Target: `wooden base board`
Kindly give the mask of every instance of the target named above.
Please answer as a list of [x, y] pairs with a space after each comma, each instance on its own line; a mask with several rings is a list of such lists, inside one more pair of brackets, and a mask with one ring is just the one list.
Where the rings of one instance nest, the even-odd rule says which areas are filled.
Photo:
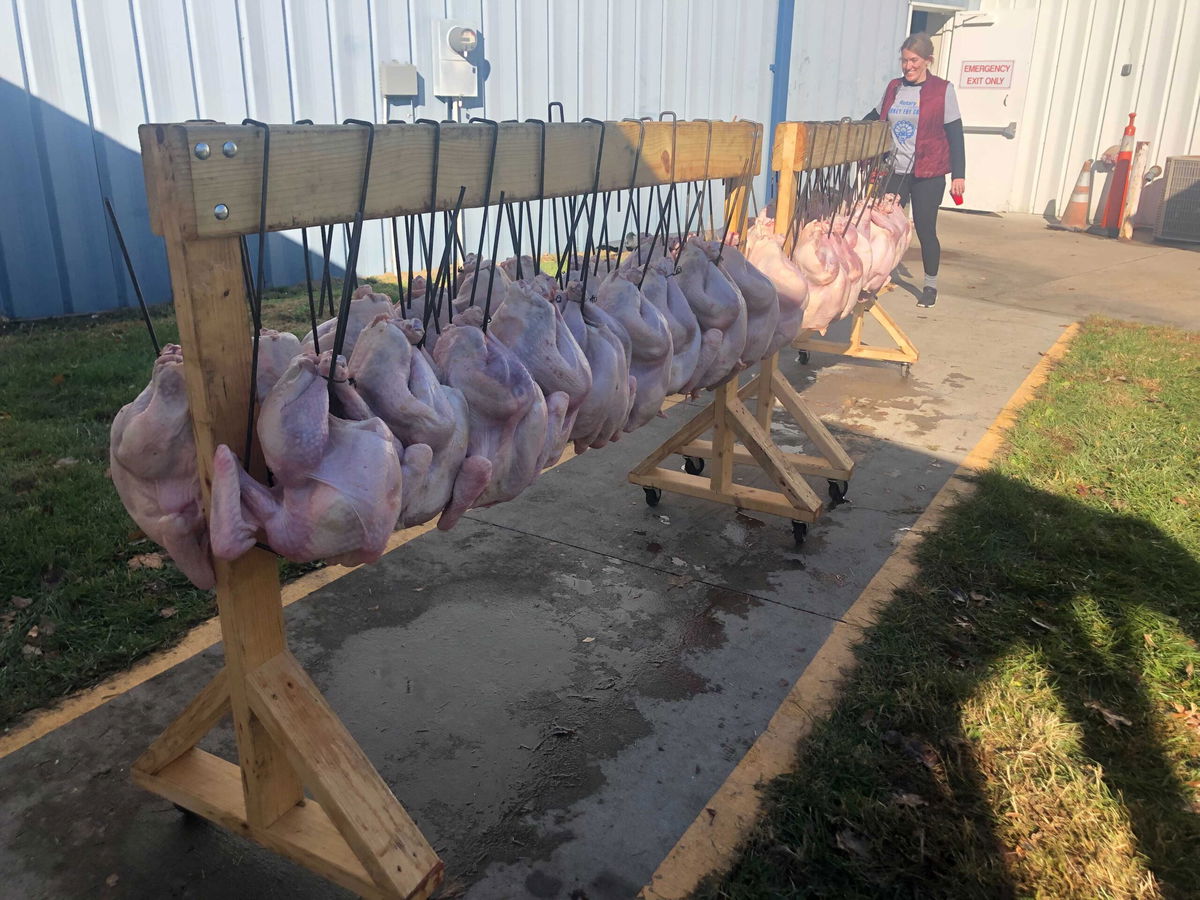
[[[260, 844], [316, 872], [326, 878], [364, 897], [383, 899], [392, 896], [381, 892], [322, 807], [315, 800], [307, 799], [284, 814], [270, 826], [261, 829], [253, 828], [247, 818], [241, 775], [239, 767], [194, 746], [154, 775], [134, 768], [133, 779], [138, 785], [192, 812]], [[426, 900], [441, 883], [442, 869], [440, 861], [410, 896], [414, 900]]]

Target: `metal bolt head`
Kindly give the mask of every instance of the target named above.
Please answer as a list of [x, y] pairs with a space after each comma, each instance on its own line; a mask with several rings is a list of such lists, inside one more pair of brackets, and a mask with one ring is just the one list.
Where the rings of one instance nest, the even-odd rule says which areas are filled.
[[235, 156], [238, 148], [235, 142], [231, 140], [224, 142], [222, 147], [222, 151], [225, 156], [231, 158]]
[[201, 160], [205, 160], [209, 158], [211, 153], [211, 148], [206, 142], [198, 142], [194, 148], [194, 155]]
[[219, 220], [224, 220], [228, 218], [230, 211], [227, 205], [222, 203], [216, 205], [214, 208], [214, 217]]

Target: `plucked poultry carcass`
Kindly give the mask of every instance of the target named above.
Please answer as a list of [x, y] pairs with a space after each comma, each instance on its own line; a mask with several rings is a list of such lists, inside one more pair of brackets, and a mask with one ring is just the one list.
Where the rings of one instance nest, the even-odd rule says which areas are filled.
[[800, 232], [792, 256], [808, 285], [808, 299], [802, 327], [824, 334], [830, 323], [839, 318], [845, 306], [848, 291], [847, 276], [838, 247], [830, 237], [828, 223], [821, 220], [813, 220], [804, 225]]
[[704, 330], [716, 329], [722, 332], [722, 341], [713, 361], [705, 371], [697, 373], [685, 388], [688, 393], [707, 387], [715, 387], [742, 369], [740, 357], [745, 348], [748, 322], [745, 301], [736, 287], [714, 263], [720, 250], [720, 242], [703, 240], [693, 237], [686, 241], [678, 260], [680, 288]]
[[571, 434], [579, 408], [592, 388], [592, 373], [585, 355], [565, 322], [557, 305], [530, 282], [518, 281], [509, 284], [506, 302], [493, 316], [488, 328], [489, 334], [509, 347], [526, 368], [547, 399], [548, 415], [557, 418], [557, 411], [549, 406], [560, 401], [556, 394], [563, 393], [568, 398], [561, 429], [542, 466], [558, 461]]
[[859, 233], [852, 228], [846, 227], [844, 221], [840, 226], [835, 219], [833, 229], [830, 237], [839, 254], [846, 277], [846, 283], [840, 317], [844, 317], [850, 314], [858, 302], [865, 276], [865, 272], [862, 261], [855, 248]]
[[[386, 295], [373, 292], [372, 285], [362, 284], [353, 292], [347, 317], [344, 343], [340, 353], [347, 358], [352, 354], [354, 345], [361, 331], [380, 314], [393, 314], [394, 308], [391, 299]], [[316, 343], [311, 330], [301, 342], [300, 352], [314, 354], [317, 342], [322, 352], [333, 349], [338, 321], [336, 316], [319, 324], [316, 331]]]
[[894, 261], [897, 238], [891, 229], [890, 223], [879, 221], [886, 217], [873, 205], [863, 217], [863, 223], [869, 230], [872, 258], [871, 270], [864, 287], [870, 293], [877, 293], [888, 281], [894, 266]]
[[609, 314], [624, 331], [630, 342], [630, 374], [636, 379], [636, 392], [632, 410], [623, 430], [630, 432], [651, 421], [659, 412], [667, 394], [673, 351], [671, 333], [665, 317], [640, 291], [637, 284], [638, 276], [636, 271], [618, 269], [607, 276], [598, 290], [596, 304]]
[[784, 235], [775, 235], [772, 221], [762, 214], [751, 227], [747, 236], [747, 260], [769, 279], [776, 289], [780, 306], [780, 317], [776, 332], [768, 346], [766, 355], [770, 355], [796, 340], [802, 330], [805, 311], [808, 301], [809, 287], [801, 270], [792, 259], [783, 252]]
[[776, 289], [768, 278], [751, 264], [736, 246], [726, 245], [721, 255], [720, 268], [738, 289], [745, 303], [747, 314], [747, 334], [745, 347], [739, 357], [745, 366], [753, 365], [767, 355], [768, 348], [777, 332], [780, 315], [780, 300]]
[[[668, 257], [658, 257], [650, 262], [645, 269], [645, 277], [641, 284], [642, 293], [663, 315], [667, 322], [672, 340], [672, 359], [667, 385], [668, 394], [683, 392], [698, 371], [702, 374], [711, 364], [725, 335], [716, 328], [702, 333], [698, 320], [683, 294], [676, 276], [674, 260]], [[631, 254], [629, 267], [623, 261], [622, 268], [634, 273], [632, 277], [640, 278], [642, 269]]]
[[209, 549], [208, 527], [203, 512], [191, 418], [185, 384], [182, 351], [177, 344], [164, 345], [154, 367], [151, 383], [131, 402], [118, 411], [110, 430], [110, 467], [112, 480], [126, 510], [144, 533], [164, 548], [186, 577], [198, 588], [209, 589], [216, 584]]
[[[253, 546], [260, 531], [273, 551], [294, 562], [325, 560], [349, 565], [372, 562], [381, 557], [401, 510], [404, 475], [419, 481], [427, 473], [432, 453], [424, 444], [402, 449], [384, 423], [376, 417], [355, 421], [331, 415], [328, 374], [331, 351], [324, 351], [320, 360], [310, 353], [297, 356], [263, 403], [256, 432], [275, 485], [267, 488], [244, 471], [231, 449], [220, 444], [214, 459], [210, 530], [213, 552], [218, 558], [234, 560]], [[346, 381], [344, 363], [335, 369], [334, 384], [343, 394], [342, 406], [353, 410], [361, 401]]]
[[570, 436], [577, 452], [602, 447], [619, 438], [632, 410], [637, 388], [636, 379], [630, 374], [629, 363], [631, 348], [628, 336], [620, 325], [593, 301], [583, 302], [582, 284], [571, 281], [557, 299], [563, 318], [584, 353], [592, 373], [592, 387], [578, 410]]
[[418, 320], [380, 316], [362, 333], [348, 365], [348, 374], [369, 410], [386, 424], [403, 447], [421, 443], [430, 446], [433, 461], [424, 480], [407, 479], [399, 523], [402, 528], [420, 524], [440, 514], [439, 528], [448, 529], [476, 502], [491, 477], [491, 461], [481, 456], [468, 456], [469, 411], [465, 397], [459, 389], [441, 384], [425, 354], [415, 347], [423, 333]]
[[515, 281], [527, 279], [531, 279], [540, 272], [531, 255], [522, 255], [518, 257], [510, 257], [501, 263], [500, 267], [508, 277], [510, 281]]
[[280, 332], [270, 329], [264, 329], [260, 331], [256, 384], [256, 400], [261, 403], [287, 368], [293, 358], [302, 351], [299, 338], [289, 332]]
[[453, 313], [459, 313], [472, 305], [483, 307], [488, 304], [489, 288], [491, 293], [489, 312], [493, 316], [503, 304], [507, 296], [507, 291], [511, 281], [502, 265], [495, 265], [492, 259], [484, 259], [478, 262], [475, 254], [469, 254], [465, 257], [463, 266], [459, 271], [457, 293], [453, 300]]
[[559, 394], [550, 404], [557, 417], [548, 416], [548, 405], [540, 388], [512, 351], [471, 321], [482, 320], [482, 311], [477, 308], [466, 312], [444, 331], [434, 350], [434, 359], [441, 381], [462, 391], [469, 408], [468, 455], [484, 457], [491, 462], [491, 478], [475, 505], [485, 506], [513, 499], [536, 479], [559, 434], [567, 404], [566, 394]]

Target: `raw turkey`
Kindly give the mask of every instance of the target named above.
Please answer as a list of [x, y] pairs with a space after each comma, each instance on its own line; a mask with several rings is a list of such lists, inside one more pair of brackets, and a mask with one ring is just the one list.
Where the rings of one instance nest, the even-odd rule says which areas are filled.
[[570, 436], [577, 452], [600, 447], [618, 439], [629, 417], [636, 396], [637, 380], [629, 372], [630, 349], [626, 345], [629, 339], [619, 324], [593, 301], [582, 302], [582, 284], [572, 281], [558, 299], [564, 319], [588, 361], [592, 376], [592, 387], [578, 410]]
[[[312, 353], [297, 356], [262, 405], [256, 429], [265, 460], [275, 480], [274, 487], [266, 487], [245, 472], [229, 447], [220, 444], [215, 455], [210, 529], [214, 555], [223, 559], [236, 559], [253, 546], [260, 531], [273, 551], [294, 562], [321, 560], [350, 565], [372, 562], [381, 557], [401, 510], [404, 475], [419, 482], [427, 474], [432, 453], [424, 444], [402, 449], [379, 417], [354, 421], [331, 415], [327, 374], [331, 350], [324, 352], [320, 361]], [[343, 364], [335, 370], [334, 383], [344, 394], [341, 405], [351, 410], [360, 402], [347, 382]]]
[[772, 220], [761, 216], [750, 228], [747, 238], [748, 261], [767, 277], [777, 290], [780, 307], [780, 317], [776, 332], [768, 346], [766, 356], [771, 354], [792, 343], [801, 333], [810, 288], [799, 267], [783, 251], [784, 235], [778, 235], [774, 233]]
[[[344, 357], [349, 358], [352, 354], [355, 342], [363, 329], [379, 315], [384, 314], [390, 315], [395, 312], [391, 299], [386, 295], [373, 292], [371, 284], [362, 284], [354, 291], [349, 307], [344, 343], [341, 352]], [[316, 335], [322, 352], [332, 351], [337, 327], [337, 316], [318, 325]], [[314, 338], [311, 330], [301, 342], [301, 353], [315, 354]]]
[[256, 383], [256, 398], [259, 403], [263, 401], [295, 356], [301, 352], [301, 341], [294, 335], [288, 332], [280, 332], [264, 328], [260, 333]]
[[490, 286], [491, 294], [489, 310], [490, 315], [495, 315], [504, 303], [511, 280], [502, 265], [495, 265], [491, 259], [484, 259], [477, 264], [475, 254], [467, 254], [458, 277], [458, 290], [453, 302], [453, 309], [456, 314], [473, 305], [482, 308], [489, 305], [487, 300]]
[[736, 246], [726, 245], [721, 256], [720, 267], [740, 292], [745, 303], [747, 314], [747, 334], [745, 347], [740, 356], [743, 365], [750, 366], [764, 357], [778, 329], [780, 314], [780, 302], [777, 290], [769, 279], [753, 266]]
[[357, 392], [371, 412], [381, 418], [402, 446], [429, 445], [433, 457], [427, 476], [421, 481], [406, 479], [399, 524], [402, 528], [420, 524], [440, 514], [439, 528], [448, 529], [475, 503], [491, 476], [491, 462], [483, 456], [468, 456], [469, 412], [465, 398], [460, 390], [440, 383], [425, 355], [415, 347], [423, 333], [418, 320], [380, 316], [362, 333], [347, 369]]
[[[713, 329], [702, 335], [698, 320], [680, 289], [673, 260], [668, 257], [659, 257], [651, 262], [645, 270], [645, 277], [641, 284], [642, 293], [663, 315], [669, 327], [672, 343], [672, 359], [667, 384], [667, 394], [682, 393], [699, 369], [707, 371], [724, 336], [719, 330]], [[642, 268], [634, 262], [628, 269], [641, 278]]]
[[820, 220], [814, 220], [804, 225], [799, 234], [792, 258], [801, 271], [808, 286], [808, 299], [803, 321], [803, 327], [824, 334], [830, 323], [837, 319], [845, 306], [848, 289], [847, 277], [837, 245], [830, 237], [828, 224]]
[[154, 367], [151, 382], [133, 401], [118, 411], [110, 430], [110, 466], [112, 480], [126, 510], [144, 533], [164, 548], [186, 577], [199, 589], [213, 588], [215, 579], [210, 556], [208, 529], [203, 512], [195, 446], [185, 384], [182, 351], [177, 344], [164, 345]]
[[857, 231], [851, 228], [844, 229], [835, 222], [830, 237], [839, 255], [846, 278], [841, 312], [839, 317], [844, 317], [850, 314], [858, 302], [864, 280], [864, 268], [860, 257], [854, 249], [858, 235]]
[[509, 284], [506, 302], [493, 316], [488, 328], [490, 335], [503, 343], [513, 351], [542, 390], [548, 405], [548, 414], [553, 420], [559, 417], [558, 410], [551, 407], [560, 401], [558, 394], [566, 394], [568, 404], [561, 419], [562, 425], [543, 463], [543, 467], [560, 458], [571, 433], [579, 408], [592, 388], [592, 373], [585, 355], [565, 322], [557, 305], [529, 282], [518, 281]]
[[484, 457], [491, 462], [491, 477], [475, 506], [485, 506], [513, 499], [534, 481], [541, 471], [543, 462], [558, 435], [566, 409], [566, 396], [562, 394], [554, 404], [557, 422], [548, 415], [548, 406], [541, 390], [515, 355], [500, 341], [486, 334], [468, 318], [447, 327], [434, 350], [434, 359], [442, 382], [461, 390], [467, 401], [469, 412], [468, 455]]
[[706, 370], [697, 374], [685, 388], [688, 392], [707, 387], [715, 387], [741, 370], [740, 355], [745, 349], [748, 321], [745, 301], [736, 287], [717, 267], [714, 262], [720, 249], [719, 241], [702, 241], [694, 237], [688, 239], [681, 251], [678, 261], [680, 288], [704, 330], [716, 329], [721, 331], [723, 337], [713, 362]]
[[630, 432], [642, 426], [658, 415], [667, 394], [673, 351], [670, 329], [664, 315], [638, 290], [636, 272], [618, 269], [607, 276], [599, 288], [596, 304], [616, 320], [630, 340], [630, 373], [636, 380], [636, 394], [632, 410], [623, 430]]

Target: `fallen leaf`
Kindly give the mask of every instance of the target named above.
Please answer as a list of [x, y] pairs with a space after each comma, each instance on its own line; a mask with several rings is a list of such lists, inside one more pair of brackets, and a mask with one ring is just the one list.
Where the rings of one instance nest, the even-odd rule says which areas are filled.
[[1189, 505], [1188, 499], [1182, 496], [1177, 496], [1172, 498], [1172, 502], [1173, 502], [1179, 505]]
[[47, 637], [53, 636], [57, 628], [56, 624], [52, 621], [45, 617], [42, 617], [39, 622], [40, 632], [42, 636]]
[[1084, 702], [1085, 707], [1093, 709], [1099, 712], [1104, 717], [1106, 724], [1115, 729], [1121, 725], [1128, 726], [1132, 725], [1131, 720], [1106, 708], [1097, 701], [1092, 700]]
[[583, 643], [591, 643], [595, 641], [595, 637], [590, 636], [583, 639], [582, 640]]
[[685, 575], [674, 575], [667, 578], [668, 583], [672, 589], [686, 586], [695, 580], [692, 576], [684, 574]]
[[55, 461], [54, 466], [56, 468], [63, 468], [76, 465], [79, 461], [75, 458], [69, 457], [64, 457]]
[[911, 793], [900, 793], [893, 797], [893, 803], [899, 806], [911, 808], [917, 808], [927, 805], [927, 801], [919, 795]]
[[162, 554], [156, 552], [136, 555], [127, 562], [130, 569], [159, 569], [163, 567], [164, 558]]
[[51, 380], [54, 385], [60, 385], [64, 383], [66, 379], [66, 375], [61, 373], [53, 376]]
[[39, 626], [35, 625], [28, 630], [26, 637], [26, 641], [36, 641], [40, 635]]
[[43, 653], [41, 648], [28, 644], [23, 644], [21, 650], [23, 656], [27, 658], [32, 658], [41, 657]]
[[1188, 680], [1192, 679], [1194, 672], [1194, 663], [1189, 662], [1185, 668], [1185, 672]]
[[32, 600], [29, 598], [15, 595], [10, 598], [10, 604], [17, 609], [23, 609], [27, 608], [32, 604]]
[[133, 529], [127, 535], [127, 540], [134, 542], [146, 538], [145, 533], [139, 529]]
[[1152, 648], [1156, 646], [1155, 641], [1153, 637], [1150, 633], [1143, 633], [1143, 639], [1146, 646]]
[[844, 851], [861, 857], [865, 857], [869, 856], [869, 851], [864, 841], [850, 829], [845, 828], [839, 830], [836, 835], [836, 843], [838, 848]]
[[1054, 632], [1058, 630], [1055, 626], [1049, 624], [1036, 617], [1031, 617], [1031, 621], [1038, 626], [1048, 631]]
[[115, 887], [119, 880], [119, 877], [117, 873], [113, 873], [106, 877], [105, 883], [109, 887]]
[[1, 614], [0, 615], [0, 633], [6, 634], [12, 630], [16, 616], [16, 612], [6, 612]]
[[170, 618], [176, 615], [177, 611], [176, 607], [171, 606], [160, 609], [158, 613], [161, 618]]

